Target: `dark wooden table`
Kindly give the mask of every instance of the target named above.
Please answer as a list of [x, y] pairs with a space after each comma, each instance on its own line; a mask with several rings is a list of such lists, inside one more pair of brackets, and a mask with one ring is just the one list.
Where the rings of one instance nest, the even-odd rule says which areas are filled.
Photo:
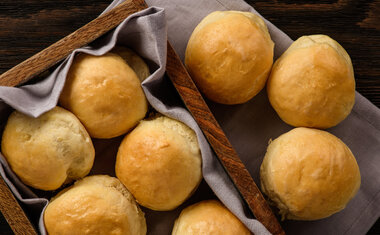
[[[294, 39], [304, 35], [321, 33], [329, 35], [340, 43], [350, 55], [354, 66], [357, 90], [377, 106], [380, 107], [380, 0], [246, 0], [253, 6], [265, 17]], [[110, 4], [111, 0], [48, 0], [44, 1], [34, 0], [1, 0], [0, 5], [0, 74], [82, 26], [94, 18]], [[0, 234], [12, 234], [11, 230], [0, 213]], [[379, 219], [367, 234], [380, 234], [380, 220]]]

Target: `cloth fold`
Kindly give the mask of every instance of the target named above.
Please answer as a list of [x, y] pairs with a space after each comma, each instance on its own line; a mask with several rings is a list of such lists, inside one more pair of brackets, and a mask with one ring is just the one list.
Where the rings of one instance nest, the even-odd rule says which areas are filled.
[[[79, 52], [100, 55], [112, 49], [115, 44], [122, 45], [132, 48], [146, 60], [153, 74], [143, 82], [142, 86], [149, 102], [157, 111], [183, 122], [196, 131], [201, 148], [203, 163], [203, 175], [207, 185], [202, 185], [192, 200], [201, 200], [210, 198], [208, 185], [221, 201], [255, 234], [269, 234], [265, 227], [251, 216], [241, 197], [210, 148], [198, 126], [184, 106], [164, 72], [166, 63], [166, 43], [167, 37], [183, 61], [187, 42], [195, 26], [209, 13], [218, 10], [233, 10], [250, 11], [258, 14], [254, 9], [242, 0], [147, 0], [148, 6], [154, 6], [129, 17], [106, 37], [96, 41], [89, 46], [76, 50], [52, 72], [49, 76], [37, 83], [17, 88], [0, 87], [0, 99], [14, 108], [28, 115], [36, 117], [54, 107], [64, 84], [64, 80], [74, 55]], [[282, 225], [288, 234], [365, 234], [380, 215], [380, 133], [380, 110], [356, 92], [356, 103], [350, 116], [336, 127], [327, 130], [340, 138], [350, 147], [358, 162], [362, 176], [362, 186], [355, 198], [350, 202], [344, 210], [328, 218], [315, 221], [283, 221]], [[281, 121], [270, 105], [264, 88], [256, 97], [244, 104], [229, 106], [214, 103], [206, 100], [210, 108], [257, 184], [259, 185], [259, 168], [265, 153], [268, 141], [293, 128]], [[0, 155], [0, 172], [15, 195], [26, 207], [29, 214], [40, 219], [39, 227], [42, 234], [46, 234], [40, 214], [47, 202], [45, 198], [39, 198], [27, 187], [23, 185], [11, 171], [4, 158]], [[149, 234], [169, 234], [174, 221], [184, 206], [169, 212], [155, 212], [145, 209]], [[275, 43], [275, 57], [280, 56], [292, 42], [288, 36], [266, 20], [272, 39]], [[4, 103], [0, 103], [1, 123], [5, 124], [9, 109]], [[123, 0], [114, 0], [105, 11], [109, 10], [118, 5]], [[93, 173], [103, 172], [94, 167]]]

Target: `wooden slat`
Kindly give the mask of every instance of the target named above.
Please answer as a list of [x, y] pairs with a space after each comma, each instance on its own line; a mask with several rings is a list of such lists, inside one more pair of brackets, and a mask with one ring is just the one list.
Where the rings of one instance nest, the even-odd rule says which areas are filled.
[[254, 216], [273, 234], [285, 234], [278, 221], [255, 183], [221, 128], [205, 102], [178, 56], [170, 44], [168, 42], [168, 52], [166, 72], [180, 95], [186, 106], [189, 110], [202, 130], [223, 166], [229, 175], [238, 190], [248, 205]]
[[17, 235], [37, 235], [36, 231], [25, 214], [23, 210], [14, 196], [6, 184], [3, 178], [0, 176], [0, 210], [4, 216], [13, 231]]

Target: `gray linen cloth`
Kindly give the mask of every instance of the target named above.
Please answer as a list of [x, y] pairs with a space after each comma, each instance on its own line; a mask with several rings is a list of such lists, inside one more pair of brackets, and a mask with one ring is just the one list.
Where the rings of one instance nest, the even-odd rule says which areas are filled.
[[[203, 162], [203, 174], [208, 186], [203, 184], [193, 197], [195, 201], [213, 197], [209, 191], [209, 186], [219, 199], [255, 234], [268, 234], [267, 230], [256, 220], [252, 218], [238, 193], [212, 152], [192, 117], [184, 108], [167, 79], [163, 77], [166, 52], [164, 14], [159, 8], [151, 8], [126, 19], [109, 37], [77, 51], [93, 54], [102, 54], [111, 49], [115, 42], [131, 47], [148, 61], [152, 74], [142, 85], [151, 105], [160, 112], [184, 122], [196, 131], [201, 147]], [[343, 211], [323, 220], [313, 221], [286, 221], [281, 223], [288, 234], [364, 234], [380, 215], [380, 140], [380, 110], [363, 97], [357, 92], [354, 109], [347, 119], [337, 126], [328, 130], [340, 138], [349, 146], [356, 157], [362, 174], [362, 186], [355, 198], [351, 201]], [[252, 100], [242, 105], [226, 106], [207, 101], [211, 109], [256, 182], [259, 184], [259, 169], [269, 139], [277, 137], [292, 128], [281, 121], [269, 104], [265, 89]], [[226, 0], [147, 0], [148, 5], [165, 8], [169, 40], [182, 59], [188, 39], [192, 31], [204, 16], [215, 10], [239, 10], [255, 12], [253, 8], [241, 0], [230, 1]], [[72, 61], [72, 54], [47, 78], [38, 84], [16, 88], [0, 88], [0, 98], [12, 107], [32, 116], [37, 116], [55, 106], [64, 82], [64, 78]], [[18, 199], [25, 204], [32, 216], [37, 217], [48, 200], [39, 198], [19, 181], [11, 172], [2, 156], [0, 160], [5, 169], [0, 166], [0, 172]], [[175, 218], [183, 207], [170, 212], [155, 212], [145, 209], [149, 234], [169, 234]], [[266, 20], [273, 40], [276, 44], [275, 51], [276, 59], [289, 46], [292, 40]], [[2, 124], [10, 111], [3, 105], [0, 108]], [[105, 10], [107, 11], [121, 2], [116, 0]], [[40, 218], [40, 231], [44, 234], [43, 222]]]

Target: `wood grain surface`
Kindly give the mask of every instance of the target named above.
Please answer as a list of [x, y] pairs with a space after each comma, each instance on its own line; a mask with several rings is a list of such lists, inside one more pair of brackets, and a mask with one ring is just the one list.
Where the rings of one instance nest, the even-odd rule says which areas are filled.
[[[23, 210], [17, 202], [16, 198], [14, 197], [12, 193], [3, 180], [0, 180], [0, 199], [2, 202], [0, 206], [1, 211], [6, 220], [11, 226], [14, 233], [17, 234], [33, 235], [37, 234], [33, 226], [25, 214]], [[0, 227], [0, 233], [3, 233], [2, 227]], [[8, 231], [9, 229], [7, 226], [4, 231]]]
[[127, 0], [110, 11], [95, 19], [89, 23], [50, 46], [0, 75], [1, 86], [14, 86], [22, 84], [26, 82], [30, 79], [40, 74], [67, 57], [70, 53], [76, 49], [84, 46], [98, 38], [118, 25], [127, 17], [133, 13], [138, 11], [132, 0]]
[[[318, 1], [304, 0], [279, 0], [275, 1], [261, 0], [248, 0], [260, 13], [294, 39], [302, 35], [321, 33], [328, 34], [341, 43], [351, 56], [355, 71], [357, 90], [380, 108], [380, 55], [379, 51], [380, 45], [380, 4], [378, 0], [368, 1], [341, 0], [333, 1], [322, 0]], [[2, 0], [0, 4], [0, 73], [2, 73], [87, 23], [95, 17], [108, 6], [111, 0], [89, 0], [85, 1], [67, 0], [49, 0], [45, 1], [27, 0]], [[0, 234], [12, 234], [4, 219], [0, 217]], [[380, 224], [379, 220], [367, 234], [380, 234]]]

